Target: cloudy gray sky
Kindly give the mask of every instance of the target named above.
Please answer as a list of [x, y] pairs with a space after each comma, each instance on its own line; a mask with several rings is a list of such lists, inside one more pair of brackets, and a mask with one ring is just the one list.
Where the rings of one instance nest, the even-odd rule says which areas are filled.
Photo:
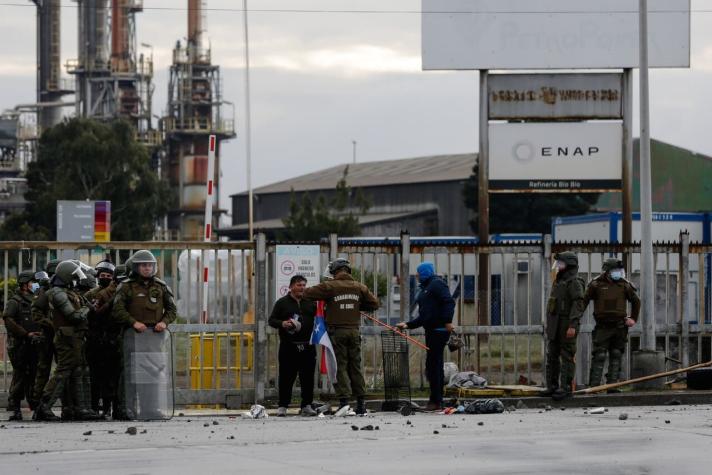
[[[474, 152], [477, 142], [477, 74], [473, 72], [422, 72], [420, 54], [420, 0], [249, 0], [249, 20], [252, 73], [253, 186], [258, 186], [352, 160], [352, 140], [357, 140], [357, 160], [363, 162], [437, 154]], [[712, 0], [692, 0], [691, 38], [692, 46], [691, 68], [682, 70], [654, 70], [651, 74], [651, 128], [653, 137], [712, 156]], [[222, 66], [225, 99], [234, 103], [238, 137], [223, 148], [221, 206], [230, 208], [229, 195], [246, 189], [244, 133], [244, 66], [241, 0], [208, 0], [207, 25], [214, 63]], [[29, 0], [0, 0], [0, 28], [4, 40], [0, 55], [0, 109], [11, 108], [16, 104], [35, 100], [35, 12]], [[145, 11], [137, 16], [138, 43], [152, 44], [156, 65], [154, 111], [165, 110], [168, 70], [173, 44], [186, 36], [186, 0], [144, 0]], [[62, 0], [62, 59], [76, 58], [76, 2]]]

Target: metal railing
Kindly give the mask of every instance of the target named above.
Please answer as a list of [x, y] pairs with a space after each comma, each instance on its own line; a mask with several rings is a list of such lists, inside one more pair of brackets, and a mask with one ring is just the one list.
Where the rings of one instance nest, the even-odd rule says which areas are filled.
[[[512, 243], [479, 245], [470, 240], [420, 239], [405, 235], [400, 238], [369, 240], [332, 239], [320, 243], [322, 268], [337, 255], [351, 260], [356, 278], [370, 287], [381, 303], [377, 318], [392, 323], [410, 318], [416, 290], [415, 269], [422, 260], [431, 260], [448, 284], [456, 300], [455, 321], [465, 339], [466, 347], [455, 353], [446, 352], [446, 360], [462, 370], [475, 370], [493, 384], [532, 384], [544, 382], [544, 362], [546, 349], [544, 307], [551, 285], [551, 253], [567, 249], [579, 254], [580, 275], [588, 281], [597, 276], [604, 258], [616, 256], [629, 260], [629, 277], [635, 284], [639, 277], [639, 246], [595, 243], [552, 244], [548, 238], [542, 243]], [[122, 263], [137, 249], [151, 249], [158, 261], [158, 273], [175, 292], [179, 318], [172, 326], [177, 404], [223, 404], [228, 396], [238, 396], [244, 403], [276, 395], [278, 334], [265, 323], [276, 297], [275, 254], [277, 243], [267, 243], [261, 234], [255, 242], [204, 243], [196, 242], [123, 242], [101, 243], [0, 242], [4, 301], [9, 297], [10, 279], [25, 269], [41, 269], [51, 257], [75, 257], [93, 265], [109, 253], [115, 263]], [[666, 353], [668, 369], [712, 359], [712, 245], [690, 244], [684, 236], [680, 242], [655, 244], [657, 347]], [[382, 387], [381, 328], [365, 322], [362, 327], [364, 372], [369, 389], [378, 392]], [[586, 384], [590, 366], [593, 319], [590, 305], [582, 319], [577, 352], [577, 384]], [[409, 354], [412, 386], [428, 387], [424, 377], [425, 353], [414, 347]], [[208, 322], [199, 322], [203, 288], [201, 270], [205, 259], [210, 270]], [[630, 330], [623, 371], [629, 375], [631, 352], [640, 346], [640, 325]], [[486, 292], [477, 290], [480, 256], [486, 256], [490, 265]], [[1, 348], [0, 389], [8, 389], [10, 372], [5, 345]], [[422, 331], [411, 332], [416, 338], [423, 339]]]

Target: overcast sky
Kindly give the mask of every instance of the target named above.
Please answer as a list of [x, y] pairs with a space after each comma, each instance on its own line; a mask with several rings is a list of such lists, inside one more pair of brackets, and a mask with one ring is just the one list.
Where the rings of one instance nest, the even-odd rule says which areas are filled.
[[[362, 162], [438, 154], [474, 152], [477, 146], [477, 74], [473, 72], [422, 72], [420, 54], [420, 0], [249, 0], [249, 21], [252, 83], [253, 183], [255, 187], [352, 160], [352, 140], [357, 141], [357, 160]], [[692, 48], [691, 69], [651, 71], [651, 128], [653, 137], [712, 156], [712, 0], [692, 0], [691, 40]], [[207, 26], [213, 61], [222, 67], [225, 99], [234, 103], [239, 137], [223, 147], [221, 206], [230, 209], [229, 195], [246, 189], [244, 133], [244, 66], [241, 0], [208, 0]], [[0, 0], [0, 28], [4, 39], [0, 57], [0, 110], [35, 100], [35, 9], [28, 0]], [[137, 16], [138, 43], [152, 44], [156, 64], [154, 111], [161, 114], [165, 109], [168, 70], [175, 41], [186, 37], [186, 0], [144, 0], [145, 11]], [[76, 2], [62, 0], [62, 61], [76, 57]]]

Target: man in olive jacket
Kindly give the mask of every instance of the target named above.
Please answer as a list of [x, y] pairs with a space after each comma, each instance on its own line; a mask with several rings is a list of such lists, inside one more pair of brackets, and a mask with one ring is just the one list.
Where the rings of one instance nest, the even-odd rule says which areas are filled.
[[[596, 323], [592, 336], [593, 350], [589, 381], [589, 387], [600, 385], [604, 366], [607, 356], [609, 357], [608, 372], [606, 379], [607, 384], [618, 382], [621, 368], [621, 362], [628, 336], [628, 328], [634, 326], [639, 316], [641, 304], [635, 286], [626, 279], [622, 261], [614, 258], [606, 260], [603, 264], [603, 273], [589, 283], [584, 298], [584, 305], [593, 300], [594, 304], [593, 315]], [[633, 309], [628, 317], [627, 306], [629, 301]], [[615, 389], [608, 392], [619, 392]]]
[[331, 262], [328, 269], [333, 279], [306, 289], [304, 297], [310, 300], [325, 300], [325, 318], [337, 362], [337, 381], [334, 386], [341, 407], [347, 406], [350, 394], [357, 399], [356, 414], [365, 414], [365, 383], [361, 366], [361, 338], [360, 333], [361, 311], [374, 311], [378, 309], [379, 304], [377, 299], [365, 285], [355, 281], [351, 275], [351, 266], [348, 260], [340, 258]]

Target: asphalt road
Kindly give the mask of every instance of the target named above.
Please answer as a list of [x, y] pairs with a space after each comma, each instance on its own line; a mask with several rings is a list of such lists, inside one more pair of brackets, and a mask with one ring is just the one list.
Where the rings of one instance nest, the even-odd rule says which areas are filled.
[[[361, 417], [314, 419], [295, 417], [248, 420], [232, 416], [183, 416], [166, 422], [32, 423], [0, 423], [0, 467], [3, 474], [88, 474], [161, 474], [274, 473], [284, 475], [324, 473], [485, 474], [709, 474], [712, 457], [712, 405], [693, 406], [612, 408], [602, 415], [586, 414], [584, 409], [522, 409], [497, 415], [452, 415], [418, 414], [406, 417], [395, 414], [378, 414]], [[129, 426], [137, 427], [136, 436], [125, 433]], [[367, 425], [374, 425], [374, 430], [353, 430]], [[627, 420], [618, 420], [621, 413], [628, 414]]]

